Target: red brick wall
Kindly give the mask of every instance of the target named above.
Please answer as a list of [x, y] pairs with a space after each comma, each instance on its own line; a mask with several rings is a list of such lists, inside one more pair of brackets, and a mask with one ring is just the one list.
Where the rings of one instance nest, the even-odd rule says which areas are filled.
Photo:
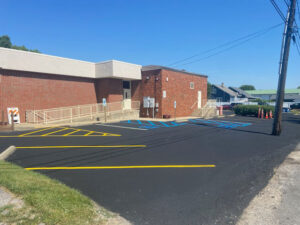
[[[155, 118], [161, 118], [165, 115], [171, 115], [171, 117], [175, 117], [174, 103], [175, 99], [177, 104], [176, 111], [176, 116], [190, 116], [197, 107], [198, 95], [198, 91], [202, 91], [202, 106], [206, 105], [207, 97], [207, 78], [205, 77], [194, 75], [178, 72], [166, 70], [154, 70], [152, 71], [142, 71], [141, 92], [141, 106], [144, 95], [145, 96], [155, 97], [156, 101], [159, 105], [158, 109], [155, 113]], [[141, 107], [141, 111], [140, 115], [143, 117], [147, 117], [147, 110]], [[190, 89], [190, 82], [194, 82], [194, 89]], [[163, 93], [164, 89], [166, 92], [166, 98], [163, 98]], [[152, 117], [152, 110], [149, 110], [150, 114], [149, 116]], [[168, 81], [166, 80], [168, 76]], [[192, 109], [193, 104], [195, 104]], [[147, 76], [149, 79], [147, 80]]]
[[102, 103], [102, 98], [106, 98], [107, 102], [121, 102], [123, 99], [123, 84], [121, 79], [101, 78], [103, 79], [97, 79], [95, 83], [95, 87], [97, 96], [97, 99], [98, 103]]
[[7, 118], [7, 107], [18, 107], [20, 111], [21, 122], [25, 122], [25, 110], [42, 109], [86, 104], [93, 104], [97, 102], [94, 81], [93, 79], [81, 78], [67, 76], [43, 74], [30, 72], [5, 70], [0, 70], [0, 110], [4, 110], [6, 120]]
[[[160, 70], [155, 70], [153, 71], [144, 71], [142, 72], [141, 91], [141, 98], [140, 96], [141, 102], [141, 106], [140, 115], [143, 117], [153, 117], [153, 109], [149, 109], [148, 113], [150, 114], [147, 116], [147, 109], [143, 107], [143, 97], [151, 96], [149, 97], [154, 98], [155, 98], [155, 101], [159, 104], [158, 111], [155, 111], [155, 117], [156, 117], [160, 118], [162, 114], [161, 109], [161, 75]], [[148, 77], [149, 79], [146, 78]]]
[[[206, 103], [207, 99], [207, 79], [206, 77], [188, 74], [172, 71], [166, 70], [162, 70], [162, 91], [166, 90], [166, 98], [162, 98], [162, 103], [161, 107], [163, 116], [164, 114], [171, 115], [171, 117], [175, 117], [174, 101], [176, 101], [176, 117], [185, 116], [190, 116], [197, 107], [198, 95], [198, 91], [202, 91], [202, 99], [201, 103], [203, 107]], [[190, 82], [194, 82], [194, 89], [190, 89]], [[194, 107], [191, 109], [192, 105]]]

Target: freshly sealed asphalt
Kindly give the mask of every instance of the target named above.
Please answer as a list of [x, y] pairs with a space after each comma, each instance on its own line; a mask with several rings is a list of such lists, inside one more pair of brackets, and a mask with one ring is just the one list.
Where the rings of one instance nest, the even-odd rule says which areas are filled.
[[[8, 160], [26, 168], [31, 168], [38, 172], [45, 174], [79, 190], [104, 207], [119, 214], [135, 224], [167, 225], [186, 224], [190, 225], [197, 224], [234, 224], [251, 199], [266, 185], [273, 172], [274, 168], [279, 165], [299, 141], [300, 133], [300, 117], [285, 113], [283, 124], [283, 134], [278, 137], [270, 136], [272, 121], [246, 117], [230, 117], [208, 120], [192, 120], [182, 123], [138, 121], [124, 121], [119, 123], [102, 125], [93, 125], [76, 128], [53, 128], [37, 132], [35, 131], [7, 133], [0, 133], [0, 151], [11, 145], [20, 147]], [[154, 166], [182, 165], [180, 168], [127, 168], [119, 166]], [[212, 165], [216, 167], [201, 167], [189, 168], [183, 167], [190, 165]], [[69, 167], [78, 167], [70, 171]], [[102, 168], [107, 165], [111, 168]], [[104, 132], [99, 133], [90, 131]]]

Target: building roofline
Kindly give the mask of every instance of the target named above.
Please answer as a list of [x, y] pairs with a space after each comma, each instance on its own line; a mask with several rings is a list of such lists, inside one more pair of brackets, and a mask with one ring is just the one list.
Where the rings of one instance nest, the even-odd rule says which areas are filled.
[[203, 74], [195, 73], [182, 70], [180, 70], [168, 67], [157, 65], [147, 65], [142, 67], [142, 71], [146, 71], [161, 70], [167, 70], [176, 72], [185, 73], [185, 74], [198, 76], [205, 77], [207, 78], [208, 76]]

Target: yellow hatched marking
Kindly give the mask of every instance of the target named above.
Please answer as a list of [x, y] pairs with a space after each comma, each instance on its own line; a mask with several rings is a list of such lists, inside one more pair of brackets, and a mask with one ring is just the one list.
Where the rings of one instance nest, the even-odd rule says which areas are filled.
[[41, 135], [42, 136], [46, 136], [56, 133], [60, 132], [64, 130], [67, 130], [69, 128], [64, 128], [59, 130], [58, 130], [48, 133]]
[[89, 132], [83, 136], [87, 136], [93, 133], [94, 133], [94, 131], [90, 131], [92, 132]]
[[93, 146], [27, 146], [15, 147], [18, 149], [34, 149], [51, 148], [129, 148], [134, 147], [132, 148], [137, 148], [141, 147], [142, 148], [147, 146], [145, 145], [97, 145]]
[[[43, 129], [31, 132], [22, 134], [20, 135], [17, 136], [20, 137], [21, 137], [35, 133], [36, 133], [47, 130], [56, 128], [54, 127], [50, 127]], [[4, 137], [6, 136], [1, 136]]]
[[80, 129], [78, 129], [76, 130], [71, 132], [63, 135], [61, 136], [69, 136], [69, 135], [80, 131]]
[[103, 166], [85, 167], [42, 167], [24, 168], [27, 170], [73, 170], [92, 169], [134, 169], [153, 168], [213, 168], [217, 166], [215, 165], [146, 165], [144, 166]]
[[[105, 133], [106, 132], [92, 131], [97, 134], [102, 134], [102, 136], [122, 136], [119, 134]], [[68, 127], [68, 129], [78, 130], [82, 131], [91, 132], [91, 130], [81, 129], [79, 129]], [[63, 127], [61, 128], [65, 128], [67, 127]]]

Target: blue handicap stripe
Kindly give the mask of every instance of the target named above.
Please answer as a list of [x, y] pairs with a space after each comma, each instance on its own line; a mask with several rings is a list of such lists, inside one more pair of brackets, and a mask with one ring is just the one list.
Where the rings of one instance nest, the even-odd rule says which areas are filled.
[[156, 124], [151, 121], [148, 121], [148, 124], [149, 122], [152, 126], [156, 126]]
[[167, 127], [171, 127], [169, 125], [161, 121], [159, 121], [160, 123]]

